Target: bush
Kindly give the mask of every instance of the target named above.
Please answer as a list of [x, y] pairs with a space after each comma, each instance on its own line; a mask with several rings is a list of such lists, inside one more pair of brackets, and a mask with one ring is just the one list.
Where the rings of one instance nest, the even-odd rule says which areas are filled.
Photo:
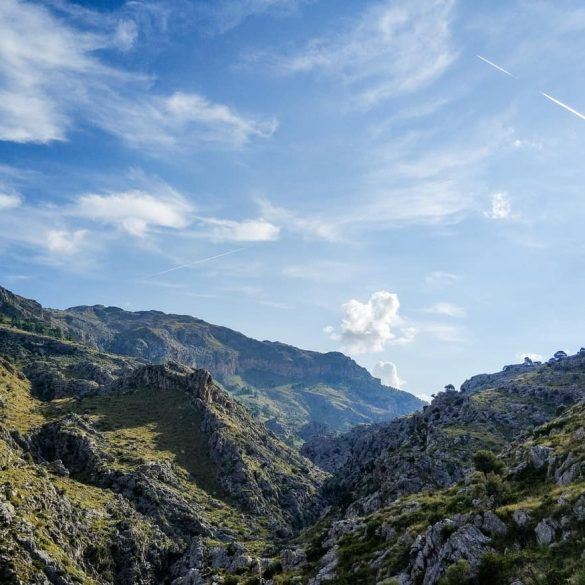
[[471, 583], [471, 569], [468, 561], [462, 559], [449, 566], [443, 577], [438, 581], [439, 585], [466, 585]]
[[486, 553], [481, 560], [478, 568], [477, 583], [481, 585], [507, 585], [509, 582], [508, 574], [512, 564], [512, 560], [501, 554], [493, 552], [494, 553]]
[[504, 465], [492, 452], [484, 450], [478, 450], [473, 456], [473, 462], [477, 470], [484, 473], [492, 473], [501, 474], [504, 469]]

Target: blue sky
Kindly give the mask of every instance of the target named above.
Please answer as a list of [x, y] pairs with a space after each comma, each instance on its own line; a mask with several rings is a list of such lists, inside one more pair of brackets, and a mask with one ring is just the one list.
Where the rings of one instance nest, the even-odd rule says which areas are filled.
[[273, 339], [320, 351], [341, 349], [388, 381], [423, 396], [478, 372], [494, 370], [527, 354], [551, 355], [557, 348], [575, 352], [585, 341], [584, 283], [585, 85], [585, 9], [581, 2], [413, 0], [346, 2], [334, 0], [172, 0], [91, 2], [3, 0], [0, 4], [0, 283], [53, 308], [95, 303], [190, 314], [261, 339]]

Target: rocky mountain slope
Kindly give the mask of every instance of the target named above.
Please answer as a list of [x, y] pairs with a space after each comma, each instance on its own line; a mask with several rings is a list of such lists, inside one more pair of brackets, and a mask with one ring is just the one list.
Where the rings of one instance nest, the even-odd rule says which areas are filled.
[[101, 351], [128, 356], [154, 363], [163, 363], [169, 360], [188, 366], [207, 369], [216, 379], [274, 431], [291, 440], [308, 437], [316, 432], [347, 430], [357, 424], [383, 421], [412, 412], [424, 404], [408, 393], [387, 387], [348, 357], [338, 352], [322, 353], [303, 350], [277, 342], [257, 341], [227, 328], [213, 325], [189, 316], [169, 315], [156, 311], [129, 312], [115, 307], [93, 306], [76, 307], [63, 311], [44, 309], [39, 303], [16, 295], [0, 287], [0, 320], [35, 332], [72, 339]]
[[509, 585], [555, 583], [583, 584], [585, 575], [585, 350], [575, 356], [555, 358], [545, 365], [527, 364], [508, 368], [497, 374], [476, 376], [463, 385], [460, 392], [450, 390], [439, 394], [422, 412], [376, 427], [356, 429], [347, 435], [305, 445], [303, 450], [335, 473], [323, 488], [324, 496], [334, 508], [283, 557], [286, 569], [278, 583], [293, 583], [295, 578], [313, 585], [324, 583], [347, 584], [452, 585], [461, 584]]
[[309, 439], [299, 452], [272, 433], [205, 371], [172, 361], [151, 364], [148, 359], [110, 353], [68, 338], [54, 317], [32, 301], [9, 299], [0, 328], [0, 583], [68, 585], [79, 583], [106, 585], [380, 585], [583, 585], [585, 574], [585, 349], [571, 357], [561, 352], [545, 364], [526, 363], [469, 379], [458, 392], [450, 386], [419, 412], [379, 424], [358, 426], [343, 434]]
[[318, 490], [326, 475], [254, 420], [247, 410], [214, 383], [209, 373], [176, 364], [149, 365], [88, 349], [78, 344], [28, 332], [11, 330], [0, 332], [0, 351], [10, 360], [0, 359], [0, 583], [195, 583], [231, 569], [260, 571], [263, 563], [259, 555], [269, 544], [314, 521], [322, 505]]

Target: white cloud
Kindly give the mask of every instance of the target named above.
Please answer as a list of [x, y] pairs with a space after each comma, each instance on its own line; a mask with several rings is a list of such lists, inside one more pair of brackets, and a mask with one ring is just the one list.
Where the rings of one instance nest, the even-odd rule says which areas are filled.
[[424, 311], [427, 313], [441, 315], [457, 318], [464, 318], [467, 314], [465, 310], [459, 306], [453, 303], [447, 302], [438, 302], [429, 307]]
[[272, 241], [279, 239], [280, 227], [279, 227], [261, 218], [239, 221], [209, 218], [203, 220], [209, 227], [208, 235], [214, 240], [223, 241], [253, 242]]
[[[382, 351], [387, 343], [398, 344], [408, 343], [413, 340], [416, 333], [414, 328], [403, 326], [403, 321], [398, 314], [400, 304], [397, 294], [386, 291], [379, 291], [371, 295], [367, 302], [363, 303], [355, 299], [350, 300], [342, 306], [344, 316], [338, 334], [332, 326], [326, 327], [324, 331], [334, 340], [339, 340], [346, 351], [353, 354], [358, 354]], [[400, 334], [394, 333], [397, 328]]]
[[542, 151], [544, 147], [543, 142], [533, 140], [516, 138], [511, 143], [513, 148], [521, 150], [525, 149], [529, 150]]
[[187, 227], [190, 222], [193, 209], [190, 203], [177, 193], [171, 190], [161, 195], [154, 195], [150, 193], [138, 190], [101, 194], [89, 194], [80, 196], [76, 204], [71, 211], [72, 215], [114, 225], [132, 235], [141, 237], [146, 235], [151, 228], [170, 228], [179, 229]]
[[460, 281], [462, 277], [460, 275], [445, 271], [433, 271], [425, 276], [425, 283], [429, 286], [435, 288], [445, 288], [453, 285]]
[[373, 230], [402, 229], [413, 225], [438, 226], [454, 225], [477, 213], [479, 208], [478, 195], [484, 188], [480, 176], [489, 158], [508, 138], [510, 131], [500, 121], [491, 119], [486, 123], [481, 123], [471, 131], [467, 128], [461, 135], [450, 135], [441, 141], [429, 142], [430, 136], [426, 133], [411, 133], [404, 139], [383, 140], [380, 144], [367, 144], [363, 147], [364, 159], [358, 164], [355, 183], [343, 187], [330, 208], [313, 209], [306, 207], [302, 212], [273, 205], [265, 200], [259, 201], [262, 216], [307, 239], [318, 239], [334, 242], [343, 242]]
[[128, 51], [134, 47], [138, 37], [138, 27], [135, 21], [131, 19], [123, 19], [119, 21], [114, 34], [113, 41], [114, 45], [122, 51]]
[[392, 362], [379, 361], [372, 370], [372, 375], [377, 378], [379, 378], [384, 385], [400, 389], [407, 383], [399, 377], [396, 365]]
[[299, 5], [304, 3], [308, 0], [214, 0], [214, 2], [197, 6], [211, 33], [224, 33], [231, 29], [236, 27], [251, 16], [269, 13], [277, 16], [290, 14], [296, 12]]
[[493, 193], [491, 197], [491, 207], [489, 211], [484, 212], [485, 217], [496, 220], [505, 220], [512, 217], [512, 209], [508, 194], [504, 192]]
[[22, 204], [22, 197], [16, 194], [12, 194], [0, 193], [0, 211], [5, 210], [12, 209], [18, 207]]
[[180, 148], [202, 145], [218, 145], [229, 148], [241, 148], [254, 137], [269, 138], [276, 131], [277, 123], [274, 119], [257, 120], [240, 115], [228, 106], [211, 102], [201, 95], [194, 93], [176, 92], [168, 96], [145, 97], [132, 100], [116, 96], [111, 101], [104, 101], [94, 113], [100, 125], [114, 134], [118, 135], [132, 146], [148, 148]]
[[431, 2], [424, 0], [387, 0], [368, 8], [350, 28], [341, 34], [336, 32], [327, 38], [315, 39], [301, 52], [291, 57], [279, 59], [276, 65], [280, 71], [291, 73], [321, 71], [342, 80], [349, 87], [362, 107], [370, 107], [385, 99], [415, 91], [437, 79], [452, 64], [456, 57], [451, 38], [451, 22], [455, 0], [438, 0]]
[[61, 230], [51, 230], [47, 232], [47, 237], [46, 244], [49, 251], [54, 253], [71, 254], [77, 253], [83, 244], [89, 231], [82, 229], [73, 231]]
[[264, 198], [260, 198], [257, 202], [263, 216], [270, 221], [281, 224], [289, 231], [293, 233], [299, 234], [308, 239], [316, 239], [337, 242], [342, 239], [339, 228], [334, 219], [316, 216], [310, 217], [306, 210], [303, 214], [297, 213], [289, 209], [274, 205]]
[[[239, 114], [226, 105], [214, 103], [199, 94], [176, 92], [170, 95], [155, 95], [149, 92], [152, 78], [106, 66], [97, 55], [96, 50], [117, 48], [127, 50], [133, 47], [138, 34], [136, 22], [131, 19], [117, 21], [113, 32], [107, 29], [114, 26], [111, 17], [86, 11], [84, 31], [60, 19], [45, 6], [20, 0], [3, 0], [0, 4], [0, 141], [47, 143], [66, 140], [69, 132], [80, 122], [87, 122], [121, 137], [131, 145], [161, 150], [165, 147], [179, 148], [213, 144], [229, 148], [240, 147], [253, 137], [269, 137], [277, 126], [273, 120], [256, 120]], [[85, 32], [90, 23], [97, 32]]]

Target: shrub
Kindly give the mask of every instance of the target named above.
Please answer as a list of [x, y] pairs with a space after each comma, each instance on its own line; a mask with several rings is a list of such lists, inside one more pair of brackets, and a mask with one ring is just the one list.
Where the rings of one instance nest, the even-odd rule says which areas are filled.
[[473, 456], [473, 462], [477, 470], [487, 474], [488, 473], [492, 473], [501, 474], [504, 469], [504, 465], [492, 452], [484, 450], [478, 450]]
[[508, 574], [512, 564], [512, 560], [501, 554], [493, 552], [484, 554], [481, 560], [478, 568], [477, 583], [481, 585], [505, 585], [509, 583]]
[[439, 585], [466, 585], [471, 583], [471, 569], [468, 561], [462, 559], [449, 566], [443, 577], [439, 581]]

